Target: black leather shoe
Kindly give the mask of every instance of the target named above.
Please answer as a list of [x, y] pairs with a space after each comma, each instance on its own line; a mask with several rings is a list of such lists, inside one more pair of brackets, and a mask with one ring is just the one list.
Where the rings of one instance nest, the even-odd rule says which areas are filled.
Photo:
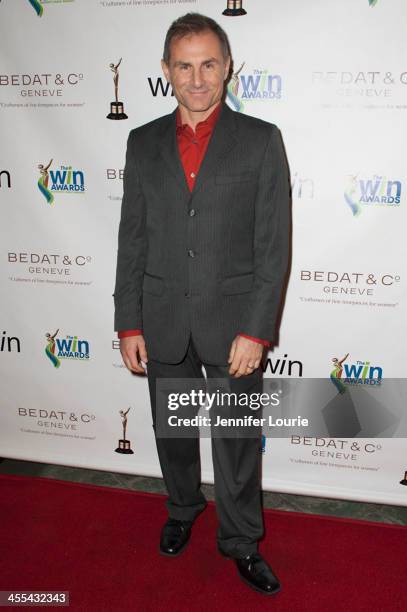
[[188, 543], [191, 533], [192, 521], [181, 521], [173, 518], [169, 518], [163, 527], [161, 532], [160, 545], [160, 553], [167, 556], [176, 556], [182, 552]]
[[256, 552], [242, 559], [235, 558], [235, 563], [236, 563], [239, 575], [244, 582], [252, 588], [257, 591], [267, 595], [271, 595], [277, 593], [281, 588], [280, 582], [274, 574], [268, 564], [261, 555], [260, 553]]

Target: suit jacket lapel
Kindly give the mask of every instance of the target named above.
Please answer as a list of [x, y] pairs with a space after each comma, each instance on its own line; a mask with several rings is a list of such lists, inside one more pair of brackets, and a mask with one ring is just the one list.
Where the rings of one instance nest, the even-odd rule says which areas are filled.
[[234, 112], [222, 101], [222, 109], [216, 123], [212, 134], [194, 186], [193, 194], [199, 191], [212, 174], [217, 170], [220, 160], [224, 157], [235, 147], [238, 142], [236, 134], [236, 128], [234, 118]]
[[176, 108], [168, 117], [168, 122], [162, 131], [161, 140], [159, 147], [160, 152], [169, 169], [175, 177], [179, 183], [181, 188], [185, 194], [189, 196], [190, 192], [187, 184], [183, 167], [179, 154], [178, 145], [176, 137]]

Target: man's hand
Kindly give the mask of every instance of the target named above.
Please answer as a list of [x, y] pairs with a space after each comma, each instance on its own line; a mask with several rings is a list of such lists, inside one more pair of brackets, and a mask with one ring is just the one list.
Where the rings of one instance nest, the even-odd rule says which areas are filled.
[[261, 360], [264, 346], [261, 344], [238, 335], [232, 342], [228, 362], [230, 363], [229, 374], [236, 378], [241, 376], [250, 374], [259, 367]]
[[131, 371], [138, 374], [146, 374], [145, 369], [140, 362], [148, 363], [148, 358], [143, 335], [136, 335], [123, 338], [120, 339], [120, 350], [124, 364]]

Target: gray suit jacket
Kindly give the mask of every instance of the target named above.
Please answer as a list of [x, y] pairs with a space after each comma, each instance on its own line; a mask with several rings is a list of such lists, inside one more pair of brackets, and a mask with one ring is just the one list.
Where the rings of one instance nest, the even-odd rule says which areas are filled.
[[235, 112], [223, 104], [192, 192], [188, 189], [176, 142], [176, 111], [132, 130], [128, 137], [124, 178], [124, 189], [119, 230], [115, 298], [115, 330], [142, 328], [149, 358], [163, 362], [178, 363], [185, 354], [191, 332], [199, 356], [205, 362], [216, 365], [226, 365], [232, 339], [240, 332], [256, 337], [273, 341], [281, 294], [288, 263], [289, 231], [289, 175], [280, 132], [274, 124]]

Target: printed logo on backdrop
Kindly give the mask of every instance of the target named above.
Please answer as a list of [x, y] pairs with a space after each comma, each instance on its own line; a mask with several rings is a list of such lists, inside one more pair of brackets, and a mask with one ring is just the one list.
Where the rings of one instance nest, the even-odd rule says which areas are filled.
[[38, 0], [28, 0], [30, 4], [33, 8], [39, 17], [42, 17], [43, 13], [43, 7], [40, 1]]
[[131, 441], [126, 438], [127, 422], [127, 415], [130, 411], [130, 407], [126, 410], [120, 410], [119, 413], [121, 417], [122, 421], [122, 426], [123, 434], [121, 439], [119, 439], [117, 449], [116, 447], [115, 452], [122, 454], [134, 454], [134, 452], [131, 448]]
[[68, 335], [62, 338], [58, 338], [59, 328], [52, 334], [48, 332], [45, 335], [46, 341], [45, 354], [48, 359], [55, 368], [59, 368], [63, 360], [87, 361], [90, 357], [89, 341], [80, 338], [76, 335]]
[[198, 0], [98, 0], [97, 4], [102, 8], [113, 10], [126, 9], [136, 9], [138, 8], [142, 10], [155, 9], [159, 11], [163, 10], [163, 6], [171, 6], [174, 8], [178, 4], [180, 10], [186, 9], [186, 5], [191, 6], [189, 5], [197, 4]]
[[228, 16], [233, 16], [233, 17], [246, 15], [247, 13], [245, 9], [243, 8], [243, 4], [242, 0], [227, 0], [227, 4], [226, 8], [222, 13], [223, 15]]
[[27, 0], [34, 10], [39, 17], [42, 17], [44, 12], [44, 5], [49, 4], [56, 4], [69, 3], [75, 1], [73, 0]]
[[11, 188], [11, 176], [9, 171], [4, 169], [0, 171], [0, 189], [5, 188]]
[[378, 472], [382, 467], [381, 459], [382, 443], [374, 441], [365, 442], [360, 440], [333, 438], [318, 438], [297, 436], [293, 436], [289, 439], [290, 449], [294, 454], [289, 457], [289, 461], [297, 466], [297, 471], [303, 467], [312, 466], [313, 469], [317, 466], [324, 470], [328, 469], [333, 470], [338, 469], [342, 470], [347, 469], [371, 473]]
[[113, 74], [113, 82], [114, 88], [115, 100], [110, 103], [110, 111], [106, 118], [113, 120], [124, 120], [128, 118], [124, 111], [124, 103], [121, 101], [119, 101], [118, 93], [119, 75], [119, 67], [122, 61], [122, 57], [117, 63], [112, 62], [108, 65], [110, 69]]
[[273, 376], [277, 376], [280, 378], [299, 377], [303, 377], [303, 362], [299, 360], [293, 360], [288, 358], [288, 354], [285, 354], [281, 357], [274, 355], [271, 358], [269, 357], [259, 365], [265, 374], [269, 373]]
[[403, 110], [407, 109], [405, 98], [407, 85], [407, 71], [400, 72], [388, 71], [368, 71], [347, 69], [343, 71], [331, 70], [325, 71], [316, 70], [312, 71], [310, 79], [315, 105], [327, 108], [349, 108], [360, 107], [390, 110], [398, 109]]
[[170, 83], [163, 77], [160, 76], [155, 78], [155, 80], [151, 77], [147, 77], [147, 79], [152, 96], [154, 97], [161, 96], [159, 97], [175, 96]]
[[50, 169], [54, 159], [51, 159], [47, 164], [39, 163], [38, 168], [40, 176], [37, 182], [38, 188], [41, 193], [48, 204], [54, 205], [54, 193], [73, 194], [80, 194], [85, 191], [84, 172], [75, 168], [71, 165], [60, 165], [58, 169]]
[[118, 193], [108, 193], [107, 198], [112, 201], [122, 202], [122, 185], [124, 170], [123, 168], [106, 168], [105, 171], [106, 172], [105, 176], [108, 183], [108, 188], [112, 187], [113, 188], [117, 186], [119, 190], [120, 189]]
[[0, 73], [0, 91], [2, 95], [2, 102], [0, 102], [0, 108], [21, 108], [25, 110], [29, 108], [63, 108], [84, 107], [85, 103], [74, 98], [80, 91], [80, 87], [84, 80], [84, 74], [78, 70], [71, 72], [58, 72], [54, 73], [48, 72]]
[[317, 303], [331, 306], [338, 305], [363, 306], [371, 308], [385, 308], [392, 309], [399, 306], [401, 279], [400, 275], [395, 271], [377, 272], [362, 272], [326, 269], [322, 267], [317, 270], [305, 269], [299, 270], [297, 278], [297, 288], [301, 290], [300, 301], [304, 303]]
[[354, 362], [346, 362], [349, 357], [349, 352], [343, 358], [332, 357], [333, 370], [330, 373], [330, 378], [332, 383], [340, 394], [346, 393], [347, 385], [355, 387], [362, 385], [372, 385], [370, 386], [380, 385], [383, 377], [383, 371], [382, 367], [375, 365], [371, 365], [370, 361], [363, 361], [358, 360]]
[[9, 274], [8, 279], [13, 282], [62, 284], [69, 286], [90, 286], [93, 281], [89, 277], [90, 267], [93, 262], [92, 256], [81, 254], [69, 254], [50, 252], [29, 252], [9, 251], [7, 254], [7, 267]]
[[348, 175], [347, 184], [344, 191], [344, 199], [346, 203], [355, 217], [359, 216], [364, 208], [369, 208], [378, 206], [392, 208], [400, 206], [402, 193], [402, 182], [397, 179], [393, 179], [380, 175], [376, 175], [360, 177], [357, 173], [356, 175]]
[[8, 336], [7, 331], [3, 331], [0, 340], [0, 352], [3, 353], [7, 352], [9, 353], [14, 352], [21, 353], [21, 346], [20, 339], [15, 336]]
[[307, 199], [314, 199], [314, 180], [309, 177], [301, 176], [298, 172], [294, 172], [291, 176], [291, 194], [293, 200]]
[[244, 61], [235, 73], [234, 72], [227, 86], [227, 97], [232, 107], [237, 111], [244, 112], [246, 103], [257, 102], [269, 103], [273, 101], [280, 100], [282, 96], [282, 79], [281, 75], [272, 73], [267, 69], [256, 67], [252, 70], [244, 69], [245, 63]]
[[126, 376], [127, 374], [127, 369], [123, 362], [120, 351], [120, 340], [117, 338], [113, 338], [112, 342], [111, 343], [111, 348], [114, 352], [113, 356], [114, 360], [112, 364], [113, 367], [119, 369], [126, 371]]
[[74, 438], [92, 441], [96, 439], [96, 435], [92, 435], [93, 425], [96, 421], [96, 415], [90, 412], [69, 412], [61, 410], [38, 408], [17, 407], [18, 424], [21, 425], [20, 432], [31, 434], [54, 435], [58, 437]]
[[376, 5], [378, 1], [379, 0], [368, 0], [370, 8], [371, 7], [377, 6]]

